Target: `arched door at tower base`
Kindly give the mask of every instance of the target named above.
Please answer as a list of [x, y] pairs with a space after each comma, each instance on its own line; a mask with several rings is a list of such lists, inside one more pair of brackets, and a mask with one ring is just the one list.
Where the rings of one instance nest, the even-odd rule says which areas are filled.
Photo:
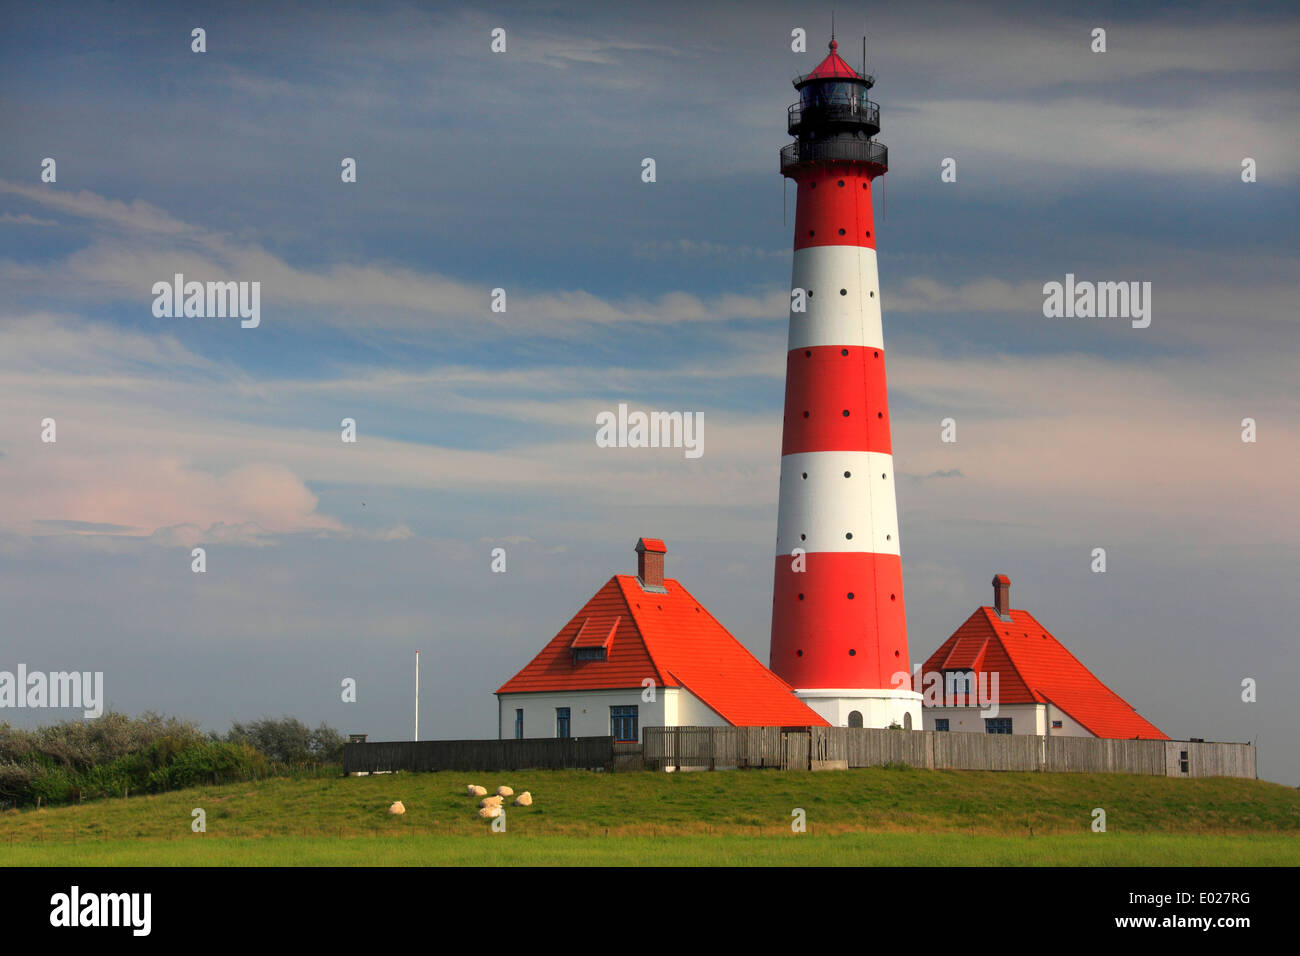
[[852, 728], [854, 727], [859, 728], [863, 728], [863, 716], [859, 711], [853, 710], [848, 716], [848, 722], [847, 726]]

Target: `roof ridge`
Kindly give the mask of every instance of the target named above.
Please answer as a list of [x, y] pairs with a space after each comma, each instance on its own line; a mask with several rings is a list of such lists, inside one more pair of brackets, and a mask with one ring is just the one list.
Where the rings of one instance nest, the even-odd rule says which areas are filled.
[[635, 576], [623, 575], [615, 575], [612, 580], [616, 581], [618, 585], [618, 591], [631, 625], [645, 650], [651, 666], [654, 671], [653, 675], [657, 687], [664, 687], [669, 686], [663, 673], [666, 669], [661, 663], [652, 644], [645, 631], [641, 626], [626, 588], [626, 584], [628, 580], [636, 581]]
[[997, 632], [997, 623], [1013, 623], [994, 619], [995, 611], [992, 607], [981, 605], [980, 610], [984, 612], [985, 620], [993, 632], [993, 638], [997, 641], [1016, 676], [1026, 688], [1032, 697], [1037, 698], [1044, 695], [1028, 680], [1016, 664], [1015, 657]]
[[740, 648], [772, 678], [781, 686], [792, 692], [796, 689], [764, 664], [733, 634], [719, 621], [712, 614], [704, 604], [700, 601], [687, 589], [674, 580], [683, 591], [710, 620], [735, 641]]

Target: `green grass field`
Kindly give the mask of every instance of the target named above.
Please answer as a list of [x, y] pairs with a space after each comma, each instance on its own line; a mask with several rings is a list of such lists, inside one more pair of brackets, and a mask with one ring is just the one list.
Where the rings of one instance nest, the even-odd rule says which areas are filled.
[[[929, 771], [882, 768], [813, 774], [761, 771], [674, 774], [535, 771], [489, 774], [401, 774], [354, 778], [275, 779], [0, 815], [0, 860], [9, 865], [592, 865], [867, 865], [1300, 865], [1300, 790], [1264, 782], [1232, 779], [1181, 780], [1147, 776]], [[507, 807], [505, 833], [493, 833], [463, 792], [468, 782], [530, 790], [537, 802], [530, 808]], [[207, 833], [191, 832], [192, 809], [205, 809]], [[807, 833], [792, 833], [792, 810], [806, 810]], [[1106, 833], [1091, 832], [1095, 807], [1106, 810]], [[403, 800], [407, 814], [393, 818], [384, 811], [393, 800]]]

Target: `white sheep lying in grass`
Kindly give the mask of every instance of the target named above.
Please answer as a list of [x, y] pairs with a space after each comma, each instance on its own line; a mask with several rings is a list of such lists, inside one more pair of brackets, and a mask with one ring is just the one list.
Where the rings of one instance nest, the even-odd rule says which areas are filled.
[[481, 797], [487, 794], [486, 788], [476, 785], [467, 785], [467, 796], [474, 797]]
[[508, 786], [503, 785], [497, 788], [496, 795], [503, 797], [509, 797], [514, 795], [513, 789]]
[[533, 802], [533, 799], [529, 791], [524, 791], [515, 798], [514, 805], [519, 806], [531, 806]]
[[500, 807], [504, 798], [500, 796], [489, 796], [481, 800], [479, 804], [480, 809], [494, 806]]
[[400, 801], [395, 801], [388, 809], [388, 814], [393, 815], [401, 815], [405, 813], [405, 809], [404, 804]]
[[492, 819], [500, 816], [503, 811], [500, 805], [495, 805], [484, 806], [477, 811], [479, 818], [486, 819]]

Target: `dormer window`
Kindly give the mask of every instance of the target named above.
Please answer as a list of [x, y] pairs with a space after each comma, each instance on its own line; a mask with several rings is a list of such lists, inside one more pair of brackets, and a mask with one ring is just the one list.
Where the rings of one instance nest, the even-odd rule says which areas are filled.
[[606, 660], [621, 618], [617, 616], [609, 626], [594, 623], [590, 618], [584, 619], [569, 646], [572, 661], [575, 665], [581, 662], [602, 661]]

